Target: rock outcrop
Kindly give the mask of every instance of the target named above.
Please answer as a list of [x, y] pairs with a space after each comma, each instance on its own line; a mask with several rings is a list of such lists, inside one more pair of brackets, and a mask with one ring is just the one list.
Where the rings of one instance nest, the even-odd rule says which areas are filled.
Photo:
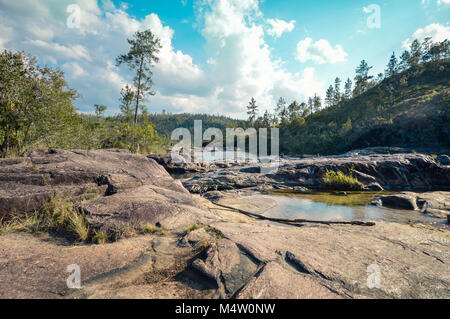
[[268, 173], [262, 173], [260, 168], [253, 165], [246, 168], [236, 167], [222, 169], [201, 173], [182, 182], [190, 192], [202, 193], [217, 190], [225, 190], [265, 185], [272, 186], [277, 185], [292, 186], [300, 186], [314, 189], [327, 187], [323, 183], [323, 175], [327, 170], [340, 171], [346, 174], [351, 174], [364, 185], [360, 190], [379, 190], [386, 189], [390, 190], [433, 189], [444, 189], [450, 187], [450, 166], [444, 165], [427, 155], [415, 153], [382, 154], [374, 153], [367, 155], [361, 155], [357, 153], [350, 153], [339, 156], [296, 158], [291, 157], [281, 158], [278, 169]]
[[113, 235], [116, 229], [135, 228], [143, 224], [157, 224], [170, 229], [193, 223], [208, 220], [207, 213], [181, 184], [169, 175], [164, 168], [151, 159], [124, 151], [101, 150], [89, 151], [45, 150], [35, 149], [26, 158], [0, 160], [0, 217], [33, 212], [55, 194], [77, 198], [88, 192], [98, 194], [97, 198], [82, 201], [81, 208], [87, 220], [94, 228]]
[[177, 156], [174, 160], [169, 152], [164, 154], [151, 154], [146, 157], [154, 160], [166, 169], [168, 173], [177, 175], [178, 174], [182, 174], [197, 173], [206, 171], [211, 169], [215, 169], [217, 167], [212, 163], [205, 162], [199, 163], [191, 162], [187, 162], [186, 159], [181, 156]]
[[442, 218], [446, 218], [450, 213], [450, 192], [440, 191], [442, 192], [428, 192], [424, 193], [404, 192], [380, 196], [373, 199], [372, 204], [374, 205], [399, 209], [420, 211], [425, 214], [435, 217]]
[[[165, 227], [164, 232], [136, 236], [105, 244], [70, 243], [52, 234], [35, 235], [22, 233], [11, 233], [0, 236], [0, 298], [449, 298], [450, 274], [448, 265], [450, 258], [448, 228], [437, 229], [429, 225], [378, 222], [370, 227], [355, 225], [321, 225], [304, 222], [295, 227], [261, 221], [214, 204], [206, 199], [217, 200], [219, 192], [210, 192], [205, 198], [191, 194], [152, 159], [119, 151], [86, 151], [34, 150], [26, 158], [0, 160], [0, 200], [2, 217], [34, 210], [56, 193], [70, 196], [75, 199], [95, 190], [99, 196], [81, 200], [78, 205], [93, 228], [109, 232], [137, 227], [144, 222]], [[418, 183], [419, 176], [430, 184], [442, 183], [447, 169], [428, 157], [415, 154], [401, 154], [397, 160], [375, 156], [361, 159], [353, 158], [356, 168], [368, 182], [384, 182], [398, 185]], [[305, 181], [321, 176], [316, 171], [344, 168], [349, 165], [348, 158], [335, 158], [283, 160], [281, 169], [275, 174], [262, 174], [253, 169], [240, 172], [242, 167], [217, 176], [234, 176], [220, 182], [231, 188], [234, 178], [240, 178], [242, 187], [262, 180], [279, 185], [313, 185]], [[422, 209], [446, 209], [449, 195], [444, 194], [401, 199]], [[67, 286], [67, 266], [75, 264], [80, 267], [82, 279], [81, 289], [70, 290]], [[261, 201], [244, 208], [263, 209], [271, 204]], [[212, 180], [207, 185], [219, 185]]]

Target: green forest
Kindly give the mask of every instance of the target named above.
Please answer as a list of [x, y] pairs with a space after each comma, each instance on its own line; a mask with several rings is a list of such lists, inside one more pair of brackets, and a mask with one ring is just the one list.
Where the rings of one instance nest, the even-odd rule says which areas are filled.
[[389, 60], [385, 72], [374, 76], [370, 74], [372, 67], [363, 59], [355, 71], [355, 78], [342, 81], [338, 76], [329, 87], [324, 101], [316, 94], [304, 101], [293, 101], [288, 104], [281, 96], [276, 106], [276, 112], [259, 115], [259, 106], [253, 97], [247, 105], [248, 121], [236, 120], [224, 116], [201, 114], [152, 114], [145, 108], [145, 101], [154, 94], [151, 68], [159, 61], [157, 55], [161, 46], [158, 39], [149, 31], [137, 32], [129, 41], [131, 51], [116, 58], [117, 66], [125, 65], [136, 72], [133, 85], [127, 85], [121, 90], [119, 99], [120, 113], [113, 116], [104, 116], [108, 106], [100, 104], [93, 105], [94, 114], [80, 114], [72, 103], [81, 96], [66, 83], [63, 72], [59, 69], [40, 66], [36, 58], [23, 52], [3, 51], [0, 55], [0, 157], [22, 156], [28, 149], [35, 147], [77, 149], [121, 148], [140, 153], [163, 152], [174, 142], [170, 140], [171, 131], [178, 127], [193, 128], [194, 120], [203, 120], [203, 130], [213, 126], [222, 129], [229, 127], [276, 127], [280, 129], [280, 152], [287, 154], [335, 154], [353, 149], [376, 146], [450, 147], [449, 78], [450, 63], [449, 40], [434, 44], [428, 38], [422, 43], [416, 40], [398, 59], [394, 52]]

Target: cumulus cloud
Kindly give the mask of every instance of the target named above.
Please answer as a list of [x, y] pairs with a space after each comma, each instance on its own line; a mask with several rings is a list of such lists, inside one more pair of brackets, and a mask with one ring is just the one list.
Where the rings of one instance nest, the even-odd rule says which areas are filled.
[[282, 34], [286, 32], [290, 32], [294, 29], [296, 21], [294, 20], [289, 21], [291, 22], [287, 22], [283, 20], [277, 19], [267, 19], [267, 23], [271, 26], [269, 30], [268, 29], [268, 34], [276, 38], [281, 37]]
[[348, 55], [340, 45], [336, 45], [334, 49], [327, 40], [321, 39], [315, 42], [311, 38], [307, 38], [297, 43], [297, 54], [296, 58], [301, 62], [305, 62], [311, 60], [318, 64], [331, 63], [342, 62], [346, 60], [347, 55]]
[[[133, 73], [126, 67], [116, 68], [115, 59], [119, 54], [127, 52], [128, 46], [126, 40], [138, 30], [151, 29], [161, 40], [163, 47], [159, 55], [160, 59], [154, 70], [156, 86], [160, 100], [166, 94], [169, 101], [172, 94], [208, 94], [208, 82], [204, 73], [193, 61], [192, 57], [173, 48], [172, 41], [174, 31], [168, 26], [164, 26], [156, 14], [151, 14], [141, 19], [134, 18], [126, 12], [127, 6], [116, 7], [110, 0], [103, 0], [100, 7], [96, 0], [67, 0], [50, 1], [45, 4], [28, 0], [15, 2], [0, 0], [0, 19], [5, 25], [1, 25], [0, 47], [4, 48], [24, 50], [37, 56], [41, 62], [61, 66], [70, 85], [78, 90], [84, 97], [75, 103], [83, 111], [92, 111], [92, 104], [99, 103], [107, 104], [112, 112], [117, 112], [120, 88], [132, 81]], [[77, 4], [80, 9], [80, 28], [68, 28], [66, 21], [69, 14], [66, 9], [69, 4]]]
[[228, 1], [220, 0], [215, 2], [209, 1], [202, 9], [204, 13], [202, 34], [207, 41], [208, 50], [212, 56], [212, 79], [216, 88], [215, 94], [212, 105], [226, 107], [229, 112], [241, 116], [245, 116], [243, 110], [249, 99], [253, 96], [262, 108], [273, 109], [279, 97], [283, 96], [286, 100], [304, 100], [315, 92], [321, 93], [323, 84], [315, 79], [313, 68], [300, 73], [293, 74], [282, 69], [281, 64], [272, 58], [270, 48], [264, 40], [264, 31], [263, 24], [255, 22], [262, 15], [258, 7], [258, 1], [248, 0], [234, 0]]
[[44, 52], [50, 56], [59, 59], [73, 59], [77, 60], [84, 59], [90, 62], [93, 61], [89, 54], [87, 48], [82, 45], [65, 46], [57, 43], [52, 42], [48, 42], [41, 40], [27, 40], [22, 43], [29, 47], [40, 50], [42, 52]]
[[402, 43], [403, 48], [409, 50], [412, 43], [415, 39], [417, 39], [422, 42], [426, 37], [431, 37], [433, 42], [440, 42], [446, 39], [450, 39], [450, 27], [444, 26], [440, 24], [431, 24], [423, 28], [421, 28], [415, 31], [413, 35]]
[[[198, 28], [206, 41], [207, 69], [203, 69], [189, 54], [175, 48], [173, 44], [174, 30], [162, 22], [157, 14], [153, 13], [141, 18], [132, 17], [127, 11], [127, 5], [116, 6], [109, 0], [98, 1], [94, 0], [49, 0], [44, 3], [32, 0], [14, 1], [0, 0], [0, 47], [29, 52], [39, 58], [41, 62], [61, 67], [70, 86], [78, 90], [84, 97], [75, 103], [81, 112], [93, 112], [93, 104], [100, 103], [108, 106], [110, 113], [118, 112], [118, 100], [120, 89], [127, 83], [132, 83], [133, 73], [125, 66], [117, 67], [114, 60], [119, 54], [127, 52], [129, 47], [126, 40], [136, 31], [150, 28], [161, 40], [163, 47], [159, 55], [161, 61], [154, 67], [154, 75], [156, 94], [146, 103], [152, 113], [164, 109], [173, 112], [196, 112], [223, 113], [238, 117], [245, 117], [245, 106], [251, 97], [255, 97], [262, 108], [273, 109], [277, 99], [282, 96], [289, 100], [303, 100], [315, 93], [322, 93], [323, 83], [317, 81], [312, 68], [295, 73], [284, 70], [281, 63], [271, 56], [271, 49], [264, 40], [267, 24], [259, 8], [259, 0], [199, 0], [195, 6]], [[67, 28], [66, 21], [69, 14], [66, 10], [69, 4], [77, 4], [81, 10], [80, 28]], [[291, 21], [288, 26], [275, 23], [273, 30], [274, 37], [287, 31], [295, 24]]]

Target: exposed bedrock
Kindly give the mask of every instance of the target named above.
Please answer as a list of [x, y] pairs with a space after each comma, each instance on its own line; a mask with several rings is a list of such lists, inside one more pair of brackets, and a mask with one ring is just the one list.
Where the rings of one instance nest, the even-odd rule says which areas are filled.
[[[0, 160], [0, 217], [21, 214], [37, 210], [55, 194], [75, 199], [80, 198], [80, 208], [85, 214], [87, 221], [96, 228], [108, 233], [120, 228], [129, 227], [134, 228], [144, 223], [157, 224], [170, 229], [198, 221], [207, 221], [212, 216], [207, 216], [204, 209], [181, 184], [170, 176], [164, 168], [151, 159], [124, 151], [103, 150], [87, 151], [47, 150], [35, 149], [25, 158]], [[92, 195], [87, 199], [81, 200], [86, 193]]]
[[323, 182], [323, 176], [327, 170], [340, 171], [346, 174], [351, 174], [362, 183], [362, 187], [349, 186], [349, 190], [368, 190], [375, 191], [384, 189], [395, 190], [408, 190], [421, 189], [426, 190], [437, 189], [441, 190], [450, 188], [450, 166], [436, 160], [432, 157], [424, 154], [414, 153], [381, 154], [375, 153], [361, 155], [357, 153], [349, 153], [339, 156], [297, 158], [291, 157], [281, 158], [278, 169], [270, 173], [261, 173], [260, 166], [234, 167], [212, 170], [204, 172], [183, 181], [184, 186], [193, 193], [202, 193], [215, 190], [226, 190], [266, 185], [271, 186], [277, 185], [290, 186], [300, 186], [308, 188], [326, 188]]

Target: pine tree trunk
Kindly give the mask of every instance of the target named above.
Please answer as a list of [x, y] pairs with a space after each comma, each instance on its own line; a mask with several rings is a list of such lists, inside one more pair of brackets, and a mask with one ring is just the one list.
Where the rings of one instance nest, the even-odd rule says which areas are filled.
[[138, 77], [138, 83], [136, 99], [136, 103], [134, 119], [134, 123], [137, 124], [137, 117], [139, 104], [139, 100], [141, 89], [142, 71], [144, 59], [143, 55], [141, 58], [139, 70]]

